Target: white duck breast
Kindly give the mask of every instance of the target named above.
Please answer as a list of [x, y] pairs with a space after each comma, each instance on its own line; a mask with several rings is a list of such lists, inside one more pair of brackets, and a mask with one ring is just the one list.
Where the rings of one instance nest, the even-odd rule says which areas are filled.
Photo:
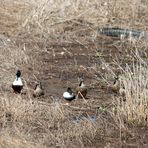
[[23, 86], [23, 84], [21, 78], [16, 78], [13, 83], [13, 86]]
[[73, 98], [74, 96], [75, 95], [68, 93], [70, 92], [64, 92], [63, 95], [64, 98], [69, 99]]

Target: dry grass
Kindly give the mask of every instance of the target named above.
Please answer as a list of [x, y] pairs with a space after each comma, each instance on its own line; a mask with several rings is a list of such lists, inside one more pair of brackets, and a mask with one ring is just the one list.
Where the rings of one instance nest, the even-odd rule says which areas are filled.
[[[85, 40], [91, 39], [91, 41], [95, 37], [97, 29], [96, 27], [109, 26], [109, 25], [118, 27], [127, 28], [136, 28], [144, 30], [146, 29], [145, 26], [147, 23], [147, 2], [145, 1], [140, 2], [136, 0], [129, 2], [129, 0], [115, 1], [117, 0], [103, 1], [104, 0], [97, 1], [93, 1], [85, 0], [85, 2], [81, 0], [74, 0], [76, 1], [67, 0], [69, 1], [61, 0], [54, 1], [50, 0], [37, 1], [31, 0], [33, 1], [27, 1], [27, 0], [23, 2], [18, 0], [14, 2], [10, 0], [6, 1], [2, 1], [1, 9], [2, 17], [1, 15], [2, 21], [1, 27], [3, 27], [3, 33], [11, 35], [20, 34], [28, 34], [28, 33], [32, 36], [40, 38], [57, 40], [66, 41], [73, 41], [70, 39], [77, 40], [77, 37], [82, 35], [85, 36]], [[7, 18], [7, 20], [4, 19]]]
[[127, 100], [125, 101], [121, 101], [118, 97], [117, 100], [117, 111], [118, 117], [122, 118], [122, 120], [131, 124], [146, 126], [148, 125], [147, 117], [148, 115], [148, 107], [147, 109], [148, 101], [148, 89], [147, 85], [148, 75], [148, 69], [147, 64], [138, 57], [138, 61], [131, 66], [127, 65], [125, 69], [124, 70], [123, 74], [120, 79], [120, 82], [125, 89], [125, 95], [123, 100]]
[[74, 118], [73, 111], [69, 109], [63, 104], [59, 102], [53, 102], [50, 104], [38, 101], [26, 100], [19, 96], [10, 97], [9, 95], [5, 96], [1, 97], [1, 110], [0, 114], [1, 114], [0, 118], [1, 128], [1, 147], [6, 147], [9, 145], [17, 147], [36, 147], [37, 144], [39, 146], [37, 147], [56, 146], [66, 147], [71, 146], [73, 148], [74, 144], [84, 146], [84, 141], [90, 143], [94, 138], [99, 131], [100, 136], [104, 134], [102, 130], [103, 126], [101, 119], [99, 123], [89, 120], [89, 118], [84, 118], [82, 114], [83, 119], [77, 120]]

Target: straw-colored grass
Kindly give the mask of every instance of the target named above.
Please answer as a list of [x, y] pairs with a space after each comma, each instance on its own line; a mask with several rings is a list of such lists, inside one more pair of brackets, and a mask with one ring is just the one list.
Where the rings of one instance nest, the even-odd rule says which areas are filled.
[[[147, 119], [148, 113], [148, 107], [147, 109], [148, 101], [148, 81], [147, 83], [148, 77], [148, 68], [146, 63], [141, 63], [141, 59], [139, 59], [138, 62], [137, 62], [131, 66], [129, 66], [127, 65], [126, 69], [125, 69], [123, 74], [120, 78], [120, 81], [122, 85], [121, 87], [124, 86], [125, 90], [125, 94], [124, 99], [123, 98], [122, 101], [118, 98], [117, 99], [117, 113], [119, 117], [123, 118], [124, 121], [129, 123], [131, 124], [140, 125], [144, 126], [145, 124], [147, 127], [148, 123]], [[123, 101], [124, 100], [126, 100], [127, 101]]]
[[99, 123], [89, 120], [89, 118], [84, 118], [81, 120], [75, 120], [71, 110], [68, 109], [65, 105], [58, 102], [54, 102], [50, 104], [38, 101], [26, 100], [19, 96], [10, 97], [9, 95], [1, 97], [0, 105], [1, 105], [0, 117], [1, 131], [1, 139], [0, 137], [1, 142], [0, 146], [3, 147], [14, 147], [12, 146], [19, 147], [34, 147], [38, 144], [38, 147], [45, 147], [49, 145], [52, 146], [57, 146], [66, 147], [69, 145], [73, 146], [74, 144], [84, 146], [84, 141], [90, 143], [99, 131], [100, 135], [104, 134], [101, 129], [103, 126], [102, 121]]

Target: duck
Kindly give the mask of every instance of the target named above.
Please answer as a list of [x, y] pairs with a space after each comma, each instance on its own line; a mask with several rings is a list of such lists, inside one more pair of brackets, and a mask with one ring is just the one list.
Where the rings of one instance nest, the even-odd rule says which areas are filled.
[[21, 71], [19, 70], [17, 70], [16, 75], [16, 77], [12, 84], [12, 88], [14, 92], [15, 93], [19, 93], [20, 95], [22, 88], [23, 90], [23, 83], [21, 77]]
[[113, 90], [111, 91], [118, 94], [122, 96], [125, 96], [126, 92], [125, 93], [125, 89], [124, 85], [123, 88], [120, 84], [119, 76], [115, 77], [115, 79], [112, 85], [109, 85], [109, 89]]
[[63, 93], [63, 96], [65, 100], [71, 101], [75, 99], [75, 97], [74, 93], [70, 87], [68, 87], [66, 92]]
[[111, 92], [118, 93], [119, 92], [120, 86], [119, 81], [119, 77], [115, 77], [114, 80], [113, 84], [109, 85], [109, 88], [113, 91]]
[[81, 77], [79, 77], [78, 80], [79, 80], [79, 84], [76, 89], [77, 98], [86, 98], [87, 92], [87, 88], [85, 84], [84, 83], [84, 79]]
[[38, 83], [37, 83], [33, 92], [33, 97], [39, 97], [44, 95], [44, 91], [42, 87], [41, 82], [40, 82]]

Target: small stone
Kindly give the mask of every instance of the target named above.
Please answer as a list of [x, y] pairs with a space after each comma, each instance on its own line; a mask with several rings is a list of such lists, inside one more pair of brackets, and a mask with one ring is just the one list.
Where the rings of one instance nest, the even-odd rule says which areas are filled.
[[61, 52], [61, 55], [64, 55], [65, 53], [66, 52]]

